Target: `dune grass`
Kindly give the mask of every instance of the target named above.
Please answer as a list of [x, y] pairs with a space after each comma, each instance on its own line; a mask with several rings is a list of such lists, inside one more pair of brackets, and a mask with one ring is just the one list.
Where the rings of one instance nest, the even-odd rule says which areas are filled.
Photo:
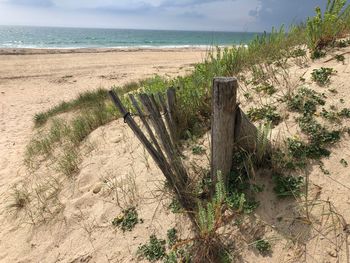
[[87, 91], [82, 93], [75, 99], [67, 102], [63, 101], [59, 104], [44, 112], [38, 113], [34, 116], [34, 122], [37, 127], [42, 125], [46, 123], [50, 118], [63, 113], [71, 111], [82, 110], [86, 110], [95, 107], [96, 104], [102, 103], [108, 98], [108, 92], [104, 89], [100, 88], [95, 91]]
[[[57, 117], [51, 120], [49, 127], [49, 129], [44, 129], [39, 130], [35, 137], [29, 143], [26, 150], [25, 162], [27, 166], [32, 168], [37, 166], [38, 163], [49, 158], [53, 159], [58, 158], [58, 165], [57, 170], [68, 176], [70, 176], [79, 170], [77, 166], [79, 157], [78, 148], [81, 142], [85, 140], [90, 133], [97, 128], [113, 120], [118, 116], [111, 103], [104, 100], [99, 103], [91, 104], [77, 115], [71, 121], [66, 121]], [[60, 149], [62, 149], [62, 154], [58, 153]]]
[[328, 2], [325, 11], [322, 13], [320, 6], [316, 8], [316, 15], [307, 19], [306, 30], [307, 43], [309, 47], [312, 54], [314, 54], [325, 47], [335, 43], [336, 39], [343, 36], [349, 32], [350, 22], [350, 6], [348, 5], [346, 0], [328, 0]]

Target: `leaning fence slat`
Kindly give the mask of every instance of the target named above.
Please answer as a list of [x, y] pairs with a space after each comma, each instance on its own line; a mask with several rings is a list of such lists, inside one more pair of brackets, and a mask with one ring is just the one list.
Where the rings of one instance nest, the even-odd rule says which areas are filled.
[[163, 96], [160, 92], [158, 95], [158, 100], [159, 98], [160, 105], [164, 114], [165, 119], [173, 145], [176, 147], [177, 143], [176, 134], [175, 128], [172, 122], [168, 109]]
[[[140, 118], [148, 133], [152, 141], [158, 152], [158, 153], [162, 155], [162, 151], [158, 142], [154, 134], [145, 117], [145, 115], [142, 111], [137, 101], [133, 95], [129, 93], [129, 97], [134, 107], [138, 113]], [[165, 159], [164, 154], [162, 157]]]
[[178, 142], [179, 136], [179, 118], [178, 113], [176, 96], [176, 92], [175, 88], [169, 88], [167, 91], [166, 96], [167, 94], [167, 108], [169, 115], [174, 131], [176, 141]]
[[178, 178], [184, 185], [185, 186], [188, 179], [188, 176], [186, 170], [183, 165], [180, 157], [175, 145], [173, 144], [172, 143], [170, 136], [170, 132], [167, 131], [166, 126], [160, 113], [158, 105], [153, 94], [151, 94], [150, 97], [151, 103], [155, 111], [160, 126], [163, 131], [164, 139], [164, 146], [167, 147], [171, 157], [171, 159], [169, 160], [176, 172], [176, 173], [180, 175], [180, 178]]
[[[165, 177], [170, 184], [172, 186], [176, 196], [181, 205], [185, 210], [191, 221], [196, 231], [198, 231], [198, 227], [193, 211], [194, 207], [193, 201], [190, 195], [186, 191], [186, 187], [177, 180], [176, 181], [177, 177], [167, 163], [167, 161], [162, 158], [162, 154], [159, 154], [154, 147], [148, 140], [147, 138], [142, 132], [127, 110], [125, 108], [117, 95], [113, 91], [109, 91], [109, 94], [112, 100], [123, 116], [125, 121], [145, 147], [163, 173]], [[156, 106], [150, 104], [149, 108], [154, 115]], [[147, 98], [146, 101], [151, 102], [146, 94], [143, 98]], [[160, 117], [160, 113], [158, 112], [158, 113]]]
[[185, 187], [188, 177], [186, 172], [178, 155], [175, 150], [165, 126], [155, 100], [153, 96], [149, 96], [145, 94], [140, 94], [140, 99], [142, 103], [149, 113], [151, 121], [161, 141], [167, 157], [176, 174], [180, 175], [175, 179], [184, 187]]
[[167, 164], [166, 160], [162, 158], [162, 157], [148, 140], [131, 116], [129, 112], [125, 109], [117, 94], [116, 95], [113, 91], [109, 91], [109, 94], [113, 101], [115, 105], [119, 110], [124, 117], [125, 122], [126, 122], [137, 137], [145, 147], [165, 176], [171, 182], [172, 174], [170, 167]]

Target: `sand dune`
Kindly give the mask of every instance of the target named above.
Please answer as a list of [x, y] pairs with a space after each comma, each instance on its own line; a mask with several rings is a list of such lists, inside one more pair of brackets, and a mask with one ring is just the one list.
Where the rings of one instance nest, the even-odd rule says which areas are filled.
[[[176, 226], [183, 238], [188, 237], [189, 233], [185, 219], [166, 210], [171, 200], [162, 190], [163, 176], [130, 130], [122, 120], [116, 120], [92, 132], [79, 149], [83, 153], [79, 173], [74, 180], [63, 178], [55, 183], [60, 184], [58, 197], [50, 205], [52, 215], [45, 216], [50, 219], [47, 223], [35, 226], [10, 212], [8, 205], [11, 201], [9, 193], [16, 182], [23, 182], [28, 187], [39, 187], [32, 182], [42, 182], [44, 186], [53, 182], [52, 165], [48, 161], [33, 175], [24, 167], [23, 158], [26, 145], [34, 133], [32, 118], [35, 113], [49, 108], [62, 100], [74, 98], [79, 92], [122, 84], [156, 74], [169, 75], [185, 74], [192, 64], [203, 59], [205, 52], [201, 50], [184, 50], [156, 51], [49, 54], [15, 55], [0, 55], [0, 128], [1, 132], [0, 143], [0, 262], [137, 262], [136, 248], [155, 232], [160, 238], [165, 238], [167, 229]], [[292, 199], [278, 199], [274, 193], [272, 180], [262, 171], [253, 178], [254, 182], [264, 186], [264, 190], [256, 195], [260, 203], [253, 216], [238, 229], [233, 221], [225, 230], [234, 236], [239, 248], [237, 262], [299, 262], [348, 262], [348, 221], [350, 223], [348, 169], [340, 163], [341, 158], [350, 161], [349, 134], [345, 133], [340, 142], [331, 148], [332, 156], [324, 161], [324, 166], [331, 174], [323, 173], [318, 163], [311, 165], [309, 191], [311, 224], [305, 217], [304, 205]], [[328, 108], [332, 105], [338, 109], [350, 107], [349, 88], [349, 55], [345, 54], [345, 64], [329, 59], [339, 52], [335, 50], [325, 58], [317, 61], [305, 60], [303, 65], [290, 65], [287, 76], [278, 87], [282, 97], [285, 88], [305, 85], [325, 95]], [[111, 220], [121, 212], [124, 202], [135, 204], [144, 223], [137, 225], [132, 232], [124, 232], [112, 226]], [[292, 114], [279, 108], [285, 120], [274, 129], [273, 139], [279, 138], [280, 134], [302, 136]], [[332, 76], [330, 88], [318, 86], [311, 78], [311, 70], [325, 66], [334, 68], [337, 72]], [[274, 253], [264, 257], [247, 245], [262, 237], [269, 238]], [[269, 102], [269, 96], [262, 96], [253, 101], [247, 102], [242, 98], [241, 105], [243, 109]], [[194, 162], [206, 167], [207, 157], [190, 155], [190, 150], [185, 152], [187, 162]], [[127, 187], [126, 195], [116, 196], [115, 190], [122, 181]], [[207, 135], [199, 139], [198, 144], [202, 144], [208, 154], [209, 144]], [[241, 84], [240, 97], [244, 91], [254, 92], [251, 88]], [[341, 127], [349, 127], [349, 119], [344, 119]], [[348, 52], [348, 47], [341, 52]]]
[[[85, 221], [78, 218], [87, 216], [91, 221], [91, 211], [95, 214], [98, 227], [101, 227], [100, 222], [110, 226], [110, 222], [104, 219], [105, 213], [99, 214], [99, 210], [107, 211], [108, 218], [118, 211], [112, 209], [113, 205], [106, 209], [102, 198], [97, 197], [92, 194], [91, 184], [101, 182], [101, 175], [106, 176], [110, 173], [101, 173], [97, 174], [93, 167], [99, 167], [99, 163], [105, 163], [110, 155], [123, 155], [127, 151], [126, 146], [119, 145], [115, 142], [126, 131], [115, 123], [111, 124], [111, 141], [104, 141], [103, 136], [98, 132], [92, 135], [102, 147], [99, 157], [89, 159], [86, 164], [89, 168], [77, 183], [77, 192], [85, 191], [83, 199], [78, 198], [69, 192], [65, 198], [77, 198], [66, 210], [68, 221], [65, 214], [53, 228], [47, 227], [34, 231], [32, 227], [19, 221], [14, 222], [7, 206], [9, 202], [9, 192], [13, 184], [31, 176], [26, 170], [23, 164], [23, 159], [25, 148], [33, 133], [33, 117], [35, 113], [48, 109], [63, 100], [72, 99], [82, 91], [91, 90], [101, 87], [108, 88], [114, 85], [120, 85], [157, 74], [172, 76], [185, 73], [192, 68], [193, 63], [202, 61], [206, 52], [202, 50], [170, 50], [172, 51], [146, 50], [124, 52], [120, 51], [79, 53], [49, 54], [54, 51], [47, 51], [43, 54], [19, 55], [0, 55], [0, 192], [0, 225], [0, 262], [86, 262], [90, 256], [89, 252], [93, 247], [80, 224]], [[120, 258], [117, 254], [123, 252], [128, 248], [122, 246], [124, 235], [115, 240], [117, 234], [109, 229], [103, 239], [105, 243], [99, 245], [105, 248], [109, 247], [110, 255], [99, 254], [92, 262], [107, 262], [107, 258]], [[128, 174], [130, 161], [124, 162], [125, 168], [120, 167], [111, 159], [110, 172], [117, 176]], [[79, 235], [74, 238], [70, 237], [62, 241], [73, 228], [80, 228], [74, 235]], [[78, 224], [71, 225], [72, 213], [76, 215]], [[84, 211], [86, 206], [92, 209], [86, 216]], [[139, 167], [140, 171], [144, 173], [149, 172], [143, 167]], [[147, 211], [148, 215], [142, 215], [146, 217], [152, 217], [151, 211]], [[112, 145], [115, 150], [105, 152]], [[62, 231], [66, 224], [72, 226]], [[81, 214], [76, 214], [78, 206]], [[79, 258], [85, 258], [85, 261], [79, 261]], [[63, 246], [66, 252], [62, 253]], [[140, 241], [134, 240], [135, 244]]]

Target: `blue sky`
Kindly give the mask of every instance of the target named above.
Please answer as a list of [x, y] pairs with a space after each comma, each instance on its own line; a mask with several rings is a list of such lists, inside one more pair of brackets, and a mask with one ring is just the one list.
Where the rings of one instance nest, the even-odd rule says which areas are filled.
[[51, 0], [0, 0], [0, 25], [27, 25], [50, 26], [92, 27], [113, 28], [167, 29], [190, 30], [252, 31], [259, 31], [270, 30], [272, 26], [277, 26], [301, 21], [314, 12], [315, 5], [323, 8], [328, 0]]

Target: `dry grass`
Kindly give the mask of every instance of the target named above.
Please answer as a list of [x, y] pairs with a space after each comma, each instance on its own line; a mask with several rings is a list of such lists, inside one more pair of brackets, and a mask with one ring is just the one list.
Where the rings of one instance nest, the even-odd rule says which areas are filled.
[[57, 179], [53, 177], [49, 177], [47, 178], [42, 178], [38, 179], [33, 178], [14, 185], [10, 193], [8, 209], [12, 213], [24, 223], [35, 225], [47, 222], [56, 218], [57, 215], [62, 211], [63, 205], [59, 199], [59, 194], [62, 188], [61, 182]]
[[103, 195], [107, 198], [112, 200], [117, 206], [123, 210], [128, 208], [137, 206], [140, 199], [140, 195], [136, 181], [136, 175], [134, 172], [130, 172], [129, 174], [124, 177], [116, 176], [118, 175], [109, 174], [105, 177], [101, 179], [103, 186]]

